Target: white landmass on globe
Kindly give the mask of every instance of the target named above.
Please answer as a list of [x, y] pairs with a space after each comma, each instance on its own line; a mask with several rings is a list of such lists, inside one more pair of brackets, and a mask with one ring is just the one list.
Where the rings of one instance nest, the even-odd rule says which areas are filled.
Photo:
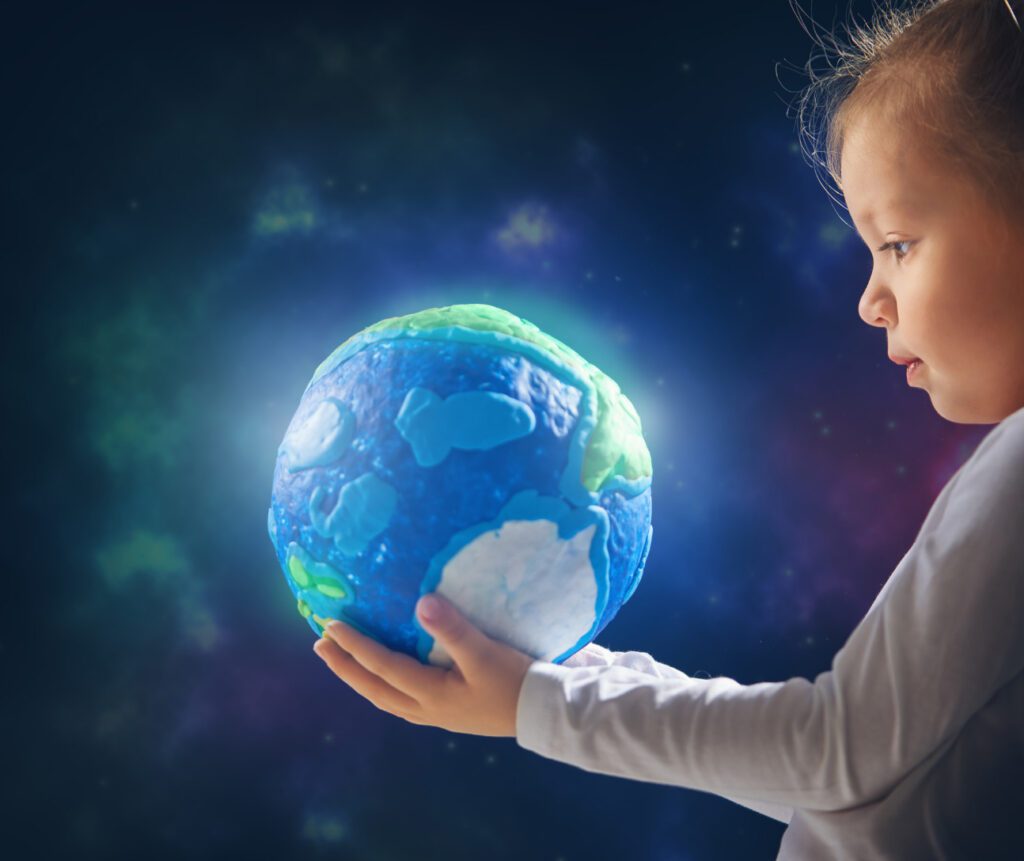
[[[558, 537], [558, 524], [550, 520], [506, 520], [499, 529], [487, 530], [464, 547], [445, 565], [435, 591], [447, 598], [476, 626], [489, 636], [540, 659], [551, 661], [579, 641], [594, 626], [598, 588], [589, 554], [596, 527], [593, 523], [566, 541]], [[435, 641], [427, 659], [434, 665], [452, 666], [451, 656]]]

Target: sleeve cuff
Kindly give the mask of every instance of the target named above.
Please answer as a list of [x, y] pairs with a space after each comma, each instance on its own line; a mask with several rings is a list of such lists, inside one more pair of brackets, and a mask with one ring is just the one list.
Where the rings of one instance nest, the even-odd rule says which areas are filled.
[[[528, 669], [519, 692], [516, 717], [516, 741], [519, 746], [547, 757], [553, 756], [549, 749], [552, 741], [557, 735], [553, 730], [558, 718], [557, 709], [563, 704], [564, 696], [562, 686], [564, 681], [574, 669], [537, 659]], [[585, 668], [576, 668], [577, 672]]]

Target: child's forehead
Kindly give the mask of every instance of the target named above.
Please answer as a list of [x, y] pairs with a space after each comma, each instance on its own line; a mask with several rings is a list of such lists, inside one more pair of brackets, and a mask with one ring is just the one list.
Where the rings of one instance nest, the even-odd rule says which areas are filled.
[[902, 188], [919, 182], [923, 178], [936, 178], [939, 169], [934, 156], [924, 144], [920, 135], [915, 135], [890, 123], [870, 124], [863, 122], [850, 127], [844, 136], [841, 154], [841, 170], [844, 181], [852, 181], [859, 185], [866, 185], [865, 180], [873, 179], [877, 185], [892, 189]]
[[943, 192], [955, 179], [936, 157], [921, 145], [921, 138], [894, 126], [862, 124], [851, 128], [845, 136], [841, 156], [841, 188], [851, 213], [859, 223], [874, 223], [881, 215], [919, 216], [932, 209]]

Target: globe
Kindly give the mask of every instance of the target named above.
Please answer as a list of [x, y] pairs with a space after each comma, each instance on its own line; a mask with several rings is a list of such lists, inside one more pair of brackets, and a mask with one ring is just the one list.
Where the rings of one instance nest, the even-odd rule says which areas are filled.
[[338, 618], [388, 647], [435, 666], [452, 667], [452, 659], [420, 624], [414, 612], [421, 594], [441, 593], [484, 633], [538, 659], [560, 663], [596, 638], [632, 595], [641, 578], [652, 541], [652, 464], [637, 411], [615, 382], [560, 341], [505, 309], [485, 304], [459, 304], [384, 319], [349, 337], [314, 370], [277, 451], [267, 529], [297, 609], [318, 635], [327, 619]]

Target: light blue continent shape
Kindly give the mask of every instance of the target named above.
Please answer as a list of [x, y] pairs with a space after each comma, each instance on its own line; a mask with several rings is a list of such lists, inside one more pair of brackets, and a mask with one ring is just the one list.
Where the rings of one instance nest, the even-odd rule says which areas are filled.
[[302, 424], [290, 430], [278, 451], [283, 455], [283, 462], [290, 473], [316, 466], [322, 466], [339, 458], [351, 443], [355, 432], [356, 417], [345, 405], [335, 398], [328, 397], [318, 405]]
[[332, 537], [339, 550], [345, 555], [354, 556], [361, 552], [373, 538], [385, 529], [389, 523], [397, 503], [398, 493], [392, 486], [372, 473], [367, 473], [341, 487], [335, 507], [329, 514], [324, 514], [320, 507], [327, 492], [319, 485], [313, 490], [310, 501], [310, 520], [314, 528], [324, 537]]
[[486, 450], [532, 433], [536, 425], [536, 417], [529, 405], [515, 398], [496, 392], [474, 391], [456, 393], [444, 399], [426, 388], [413, 387], [407, 394], [394, 424], [411, 447], [417, 463], [422, 467], [434, 466], [444, 461], [452, 448]]

